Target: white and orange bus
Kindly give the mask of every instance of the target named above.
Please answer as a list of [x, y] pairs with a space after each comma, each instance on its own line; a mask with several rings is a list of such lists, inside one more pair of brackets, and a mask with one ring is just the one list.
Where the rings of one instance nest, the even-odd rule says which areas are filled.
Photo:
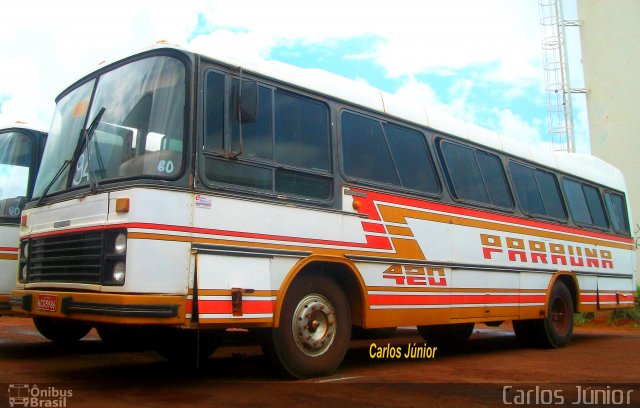
[[20, 215], [23, 207], [31, 197], [46, 138], [46, 132], [38, 130], [21, 122], [17, 122], [10, 125], [0, 127], [0, 316], [13, 314], [10, 307], [10, 299], [11, 291], [16, 287], [16, 272], [18, 268], [18, 250]]
[[339, 366], [348, 348], [352, 327], [375, 328], [416, 325], [429, 344], [448, 344], [467, 340], [475, 323], [512, 320], [518, 339], [526, 344], [562, 348], [572, 337], [573, 313], [634, 306], [635, 257], [623, 177], [617, 169], [593, 157], [536, 150], [507, 137], [447, 118], [420, 106], [404, 103], [385, 93], [323, 71], [297, 68], [278, 63], [242, 64], [216, 59], [169, 45], [160, 45], [102, 67], [69, 87], [60, 96], [32, 201], [22, 215], [19, 284], [11, 299], [14, 310], [30, 313], [42, 333], [51, 339], [78, 339], [92, 326], [105, 333], [143, 327], [166, 330], [158, 335], [161, 353], [172, 358], [202, 358], [214, 351], [220, 330], [228, 328], [257, 329], [268, 357], [281, 372], [300, 378], [329, 374]]

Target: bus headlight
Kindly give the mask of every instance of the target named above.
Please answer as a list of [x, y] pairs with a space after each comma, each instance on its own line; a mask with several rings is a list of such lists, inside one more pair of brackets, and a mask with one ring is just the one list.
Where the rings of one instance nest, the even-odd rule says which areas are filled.
[[123, 262], [116, 262], [113, 268], [112, 276], [114, 284], [115, 283], [122, 284], [125, 280], [125, 263]]
[[24, 246], [23, 244], [23, 252], [22, 250], [23, 257], [24, 259], [28, 259], [29, 251], [29, 246], [28, 242], [25, 242]]
[[27, 271], [28, 269], [26, 264], [23, 264], [20, 270], [20, 274], [19, 279], [20, 282], [26, 282], [27, 278]]
[[119, 233], [116, 237], [114, 243], [114, 250], [117, 255], [123, 255], [126, 253], [127, 243], [127, 238], [125, 234], [123, 233]]

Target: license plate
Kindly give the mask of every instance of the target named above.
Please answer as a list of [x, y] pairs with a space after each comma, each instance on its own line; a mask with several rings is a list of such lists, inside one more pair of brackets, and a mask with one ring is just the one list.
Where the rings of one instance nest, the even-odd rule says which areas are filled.
[[39, 294], [37, 298], [36, 309], [43, 311], [48, 311], [55, 312], [57, 309], [58, 296], [49, 294]]

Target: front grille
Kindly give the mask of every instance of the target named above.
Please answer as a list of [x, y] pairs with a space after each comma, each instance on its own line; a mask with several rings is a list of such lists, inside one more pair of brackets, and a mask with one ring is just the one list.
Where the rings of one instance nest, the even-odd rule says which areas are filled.
[[99, 284], [101, 280], [102, 263], [104, 258], [104, 233], [103, 231], [29, 239], [29, 253], [28, 257], [29, 267], [27, 282], [54, 282], [87, 283]]

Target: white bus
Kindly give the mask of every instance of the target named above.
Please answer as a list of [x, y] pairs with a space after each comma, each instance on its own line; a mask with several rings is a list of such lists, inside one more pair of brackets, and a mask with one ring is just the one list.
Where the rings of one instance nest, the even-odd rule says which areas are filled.
[[10, 299], [11, 291], [16, 287], [16, 272], [18, 268], [18, 250], [20, 217], [22, 209], [31, 196], [46, 139], [46, 132], [34, 129], [23, 123], [18, 122], [12, 125], [0, 127], [0, 316], [13, 314], [10, 307]]
[[140, 326], [160, 331], [158, 349], [168, 358], [205, 358], [215, 349], [221, 329], [244, 328], [259, 331], [267, 358], [283, 373], [298, 378], [325, 375], [337, 369], [348, 349], [352, 326], [366, 329], [416, 325], [428, 344], [449, 345], [467, 340], [475, 323], [512, 320], [518, 340], [535, 346], [562, 347], [572, 339], [573, 313], [633, 306], [636, 286], [634, 252], [623, 177], [617, 169], [593, 157], [536, 150], [509, 138], [450, 119], [368, 87], [322, 71], [301, 69], [278, 63], [256, 65], [231, 63], [168, 45], [160, 45], [105, 66], [74, 83], [57, 98], [57, 107], [32, 201], [23, 214], [18, 285], [11, 298], [14, 310], [31, 313], [40, 331], [51, 339], [78, 339], [92, 326], [105, 333]]

